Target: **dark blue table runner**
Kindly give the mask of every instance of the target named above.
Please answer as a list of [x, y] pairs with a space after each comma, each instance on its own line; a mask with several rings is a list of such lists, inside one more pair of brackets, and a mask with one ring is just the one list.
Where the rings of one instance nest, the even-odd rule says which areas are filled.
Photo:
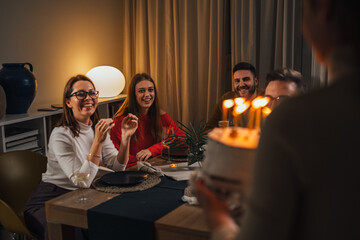
[[89, 210], [87, 214], [88, 222], [89, 236], [90, 240], [111, 239], [133, 239], [150, 240], [154, 239], [154, 222], [160, 218], [173, 210], [182, 204], [181, 198], [183, 195], [183, 191], [187, 185], [187, 181], [175, 181], [167, 177], [162, 177], [160, 183], [153, 188], [137, 192], [124, 193]]

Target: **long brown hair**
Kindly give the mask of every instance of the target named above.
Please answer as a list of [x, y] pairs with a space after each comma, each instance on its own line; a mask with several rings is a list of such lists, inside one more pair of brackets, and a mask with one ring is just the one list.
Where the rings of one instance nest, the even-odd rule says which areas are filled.
[[[128, 91], [127, 97], [124, 102], [119, 109], [115, 114], [113, 118], [116, 118], [131, 113], [139, 117], [140, 115], [140, 107], [136, 99], [136, 94], [135, 92], [136, 88], [135, 88], [138, 83], [144, 80], [147, 80], [153, 83], [155, 96], [153, 104], [149, 107], [148, 116], [150, 117], [151, 125], [151, 133], [154, 138], [157, 142], [161, 140], [161, 132], [160, 109], [158, 99], [158, 95], [155, 83], [149, 75], [145, 73], [137, 73], [132, 79]], [[136, 143], [139, 137], [139, 132], [137, 129], [137, 133], [132, 136], [134, 136], [134, 140]]]
[[[86, 75], [81, 75], [79, 74], [69, 79], [65, 86], [63, 94], [63, 110], [61, 118], [55, 127], [64, 126], [69, 128], [72, 132], [75, 137], [79, 136], [80, 131], [80, 127], [77, 121], [75, 120], [72, 109], [67, 106], [66, 101], [68, 99], [70, 99], [74, 84], [79, 81], [86, 81], [90, 82], [93, 86], [96, 91], [95, 86], [91, 79], [85, 76]], [[92, 122], [92, 127], [94, 130], [94, 127], [99, 120], [99, 116], [98, 109], [96, 108], [94, 113], [90, 118]]]

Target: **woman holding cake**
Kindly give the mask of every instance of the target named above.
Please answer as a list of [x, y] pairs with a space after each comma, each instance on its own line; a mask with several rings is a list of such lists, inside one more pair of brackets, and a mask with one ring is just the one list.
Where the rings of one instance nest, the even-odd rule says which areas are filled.
[[121, 125], [125, 117], [129, 114], [135, 115], [139, 121], [139, 125], [137, 130], [131, 140], [129, 159], [127, 167], [129, 167], [137, 164], [137, 161], [145, 161], [150, 158], [159, 155], [163, 150], [165, 148], [162, 143], [162, 134], [163, 128], [172, 129], [175, 136], [185, 136], [184, 132], [176, 126], [176, 124], [166, 112], [160, 109], [157, 91], [154, 81], [147, 73], [141, 73], [134, 76], [130, 84], [127, 97], [123, 104], [119, 109], [114, 116], [114, 121], [115, 125], [111, 131], [111, 138], [116, 148], [119, 148], [122, 137]]
[[358, 110], [360, 103], [360, 28], [355, 24], [360, 22], [360, 5], [355, 1], [333, 0], [303, 0], [303, 31], [306, 38], [312, 46], [318, 61], [328, 68], [331, 77], [328, 86], [288, 100], [280, 104], [266, 120], [259, 143], [257, 157], [255, 157], [253, 183], [240, 229], [229, 215], [227, 205], [215, 196], [200, 180], [195, 183], [198, 199], [204, 208], [213, 231], [213, 239], [241, 239], [257, 240], [324, 239], [328, 240], [349, 239], [360, 239], [360, 234], [358, 230], [360, 210], [359, 206], [360, 198], [359, 186], [360, 182], [360, 161], [356, 160], [359, 154], [358, 147], [360, 141], [356, 140], [360, 133], [360, 114]]

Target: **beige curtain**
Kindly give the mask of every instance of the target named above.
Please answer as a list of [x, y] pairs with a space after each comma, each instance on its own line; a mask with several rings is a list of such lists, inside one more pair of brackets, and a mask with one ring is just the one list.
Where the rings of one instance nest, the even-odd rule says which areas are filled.
[[300, 71], [303, 75], [305, 84], [310, 88], [326, 85], [328, 80], [326, 70], [318, 63], [314, 60], [314, 55], [304, 39], [301, 32], [302, 8], [301, 1], [295, 0], [231, 0], [231, 50], [232, 55], [231, 62], [233, 65], [241, 61], [247, 61], [255, 65], [259, 73], [260, 86], [264, 88], [266, 74], [275, 69], [286, 67]]
[[255, 65], [259, 73], [260, 86], [264, 87], [265, 76], [269, 72], [277, 68], [287, 67], [296, 69], [301, 71], [302, 39], [300, 28], [301, 7], [300, 1], [294, 0], [231, 0], [231, 35], [232, 57], [232, 65], [242, 61], [247, 61]]
[[161, 106], [174, 120], [178, 120], [186, 124], [190, 121], [196, 121], [205, 120], [210, 116], [219, 97], [232, 87], [232, 66], [240, 61], [246, 61], [255, 65], [259, 73], [260, 86], [264, 87], [265, 76], [269, 72], [278, 68], [287, 67], [295, 69], [303, 73], [305, 82], [311, 86], [323, 85], [326, 81], [326, 70], [320, 68], [303, 38], [301, 32], [301, 1], [295, 0], [122, 0], [119, 12], [122, 16], [119, 27], [124, 32], [120, 43], [122, 59], [121, 65], [128, 84], [135, 73], [146, 72], [152, 76], [157, 86]]
[[219, 0], [124, 0], [120, 12], [124, 17], [119, 27], [123, 29], [124, 35], [121, 43], [123, 60], [121, 64], [128, 84], [134, 74], [140, 72], [146, 72], [150, 74], [156, 83], [162, 108], [169, 113], [172, 118], [187, 124], [190, 121], [206, 120], [211, 113], [218, 98], [226, 89], [228, 83], [223, 79], [227, 68], [226, 61], [228, 34], [226, 35], [227, 1]]

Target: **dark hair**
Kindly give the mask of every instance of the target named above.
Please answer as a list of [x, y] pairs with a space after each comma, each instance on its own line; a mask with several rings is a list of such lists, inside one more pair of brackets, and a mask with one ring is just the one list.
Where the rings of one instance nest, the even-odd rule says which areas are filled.
[[277, 81], [275, 80], [282, 81], [292, 82], [296, 83], [299, 92], [304, 92], [304, 85], [302, 79], [302, 75], [300, 72], [287, 68], [282, 68], [284, 69], [275, 70], [267, 74], [266, 79], [265, 86], [269, 86], [267, 85], [272, 81]]
[[257, 72], [255, 68], [252, 64], [245, 62], [240, 62], [236, 64], [233, 68], [233, 75], [236, 71], [241, 70], [248, 70], [252, 73], [254, 78], [257, 78], [258, 77]]
[[[72, 109], [67, 106], [66, 101], [68, 99], [70, 99], [74, 84], [79, 81], [86, 81], [90, 82], [93, 86], [96, 91], [96, 89], [94, 83], [92, 82], [90, 78], [86, 77], [85, 75], [81, 75], [79, 74], [69, 79], [65, 86], [63, 94], [63, 110], [62, 115], [60, 120], [56, 125], [55, 127], [64, 126], [69, 128], [72, 132], [75, 137], [79, 136], [80, 131], [80, 127], [77, 121], [75, 120]], [[94, 113], [90, 118], [92, 122], [92, 127], [94, 130], [94, 127], [99, 120], [99, 116], [98, 109], [96, 108]]]
[[[136, 85], [143, 80], [147, 80], [154, 84], [154, 89], [155, 97], [153, 103], [149, 109], [148, 114], [150, 118], [151, 124], [151, 133], [156, 141], [161, 141], [161, 132], [160, 109], [158, 99], [158, 95], [155, 83], [149, 75], [145, 73], [139, 73], [134, 76], [131, 81], [128, 91], [127, 97], [124, 102], [119, 109], [115, 114], [113, 118], [114, 118], [132, 113], [138, 117], [140, 116], [140, 107], [136, 99], [136, 95], [135, 91], [136, 89]], [[139, 127], [133, 136], [136, 143], [138, 138], [143, 136], [139, 136]]]

